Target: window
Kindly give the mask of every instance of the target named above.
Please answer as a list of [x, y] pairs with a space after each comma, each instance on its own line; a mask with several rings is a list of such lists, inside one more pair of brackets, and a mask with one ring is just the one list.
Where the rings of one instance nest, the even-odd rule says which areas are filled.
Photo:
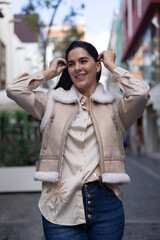
[[155, 20], [148, 24], [148, 25], [142, 37], [137, 44], [137, 49], [127, 62], [129, 66], [129, 70], [136, 76], [140, 78], [143, 78], [149, 85], [153, 87], [154, 86], [158, 83], [160, 74], [159, 69], [159, 63], [160, 65], [159, 58], [159, 44], [158, 29], [158, 25], [156, 25], [157, 21]]
[[5, 46], [1, 41], [0, 43], [0, 90], [1, 90], [5, 89], [6, 75], [6, 63], [5, 65], [6, 59]]

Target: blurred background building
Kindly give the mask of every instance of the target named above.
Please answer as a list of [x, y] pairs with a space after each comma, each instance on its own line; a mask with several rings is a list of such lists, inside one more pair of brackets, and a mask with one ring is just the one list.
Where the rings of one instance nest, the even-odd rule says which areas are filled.
[[[160, 159], [160, 0], [120, 0], [120, 6], [119, 11], [116, 12], [113, 20], [112, 29], [108, 49], [116, 51], [116, 63], [120, 66], [125, 67], [136, 76], [145, 80], [151, 86], [150, 96], [151, 96], [142, 118], [138, 119], [137, 121], [130, 130], [129, 135], [131, 151], [135, 153], [147, 154]], [[108, 83], [108, 87], [114, 89], [110, 81]]]
[[[13, 15], [9, 1], [0, 1], [0, 183], [0, 192], [15, 191], [31, 191], [40, 189], [40, 185], [33, 182], [33, 169], [31, 167], [35, 162], [38, 157], [39, 146], [37, 140], [37, 129], [39, 126], [39, 122], [33, 118], [19, 107], [16, 103], [7, 97], [5, 87], [18, 75], [24, 72], [28, 72], [32, 73], [41, 70], [43, 65], [42, 58], [39, 48], [39, 44], [37, 40], [37, 36], [32, 32], [30, 31], [22, 20], [23, 16], [21, 15]], [[20, 181], [20, 174], [22, 180], [24, 175], [24, 180]], [[24, 170], [21, 166], [25, 166]], [[34, 148], [34, 151], [30, 150]], [[14, 167], [18, 166], [18, 168]]]
[[[53, 57], [63, 56], [64, 50], [69, 42], [75, 40], [85, 40], [85, 24], [61, 24], [48, 26], [41, 29], [41, 37], [35, 32], [30, 29], [23, 20], [24, 14], [13, 15], [9, 1], [0, 1], [0, 139], [1, 143], [0, 148], [0, 166], [23, 166], [33, 165], [38, 157], [37, 153], [39, 149], [37, 142], [37, 131], [39, 123], [17, 106], [17, 104], [6, 96], [6, 86], [18, 75], [24, 72], [32, 73], [43, 70], [44, 66], [48, 67], [49, 63]], [[119, 9], [116, 9], [113, 19], [108, 49], [116, 51], [116, 64], [127, 69], [136, 76], [143, 79], [150, 85], [151, 89], [150, 94], [151, 96], [144, 113], [142, 117], [132, 126], [127, 134], [127, 139], [131, 153], [148, 155], [160, 159], [160, 0], [119, 0]], [[112, 84], [111, 75], [107, 70], [103, 68], [101, 81], [105, 84], [108, 90], [117, 91], [118, 89]], [[43, 87], [53, 88], [56, 82], [51, 80], [48, 86]], [[48, 41], [42, 42], [42, 36], [48, 36]], [[45, 55], [45, 65], [44, 62], [44, 53], [43, 44], [46, 43]], [[30, 151], [31, 146], [34, 146], [36, 152]], [[24, 189], [28, 180], [26, 180], [25, 184], [19, 188]], [[23, 159], [23, 161], [17, 163], [17, 159]], [[30, 134], [26, 133], [30, 130]], [[17, 110], [22, 112], [16, 112]]]
[[16, 104], [8, 98], [7, 98], [5, 90], [7, 85], [18, 75], [23, 72], [28, 72], [32, 73], [41, 69], [42, 69], [42, 58], [39, 50], [39, 46], [38, 42], [34, 33], [30, 31], [22, 20], [23, 15], [13, 15], [10, 5], [8, 1], [0, 1], [0, 60], [0, 109], [12, 108], [17, 108]]

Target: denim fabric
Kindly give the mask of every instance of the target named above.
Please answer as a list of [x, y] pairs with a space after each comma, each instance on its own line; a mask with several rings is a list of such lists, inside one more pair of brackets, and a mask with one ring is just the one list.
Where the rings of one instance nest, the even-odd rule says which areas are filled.
[[123, 206], [121, 200], [115, 195], [113, 191], [104, 184], [100, 186], [98, 181], [83, 185], [82, 191], [84, 207], [85, 211], [86, 222], [87, 223], [73, 226], [68, 226], [53, 224], [48, 221], [42, 216], [44, 232], [46, 240], [72, 240], [70, 239], [79, 240], [122, 240], [124, 228], [124, 215]]

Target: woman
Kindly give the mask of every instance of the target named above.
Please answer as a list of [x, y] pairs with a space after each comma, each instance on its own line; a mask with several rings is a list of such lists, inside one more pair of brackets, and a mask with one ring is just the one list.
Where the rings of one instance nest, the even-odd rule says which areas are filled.
[[[40, 158], [37, 164], [34, 179], [42, 181], [42, 191], [39, 203], [39, 207], [42, 214], [44, 232], [46, 240], [59, 240], [63, 239], [68, 240], [72, 239], [77, 240], [105, 240], [121, 240], [123, 235], [124, 225], [124, 216], [123, 207], [121, 199], [121, 185], [124, 183], [129, 183], [130, 179], [125, 170], [125, 160], [123, 144], [123, 136], [125, 132], [142, 114], [149, 97], [148, 93], [149, 87], [145, 82], [134, 77], [128, 71], [116, 66], [115, 61], [115, 52], [105, 51], [98, 55], [97, 50], [90, 43], [79, 41], [74, 41], [67, 50], [65, 58], [58, 58], [51, 61], [49, 69], [42, 72], [31, 75], [25, 73], [18, 77], [7, 89], [8, 96], [14, 100], [22, 107], [30, 113], [41, 120], [41, 129], [43, 136]], [[101, 72], [101, 62], [113, 75], [113, 81], [120, 87], [125, 96], [114, 95], [105, 91], [103, 85], [99, 83]], [[55, 89], [48, 93], [33, 91], [44, 82], [57, 76], [62, 73], [58, 84]]]

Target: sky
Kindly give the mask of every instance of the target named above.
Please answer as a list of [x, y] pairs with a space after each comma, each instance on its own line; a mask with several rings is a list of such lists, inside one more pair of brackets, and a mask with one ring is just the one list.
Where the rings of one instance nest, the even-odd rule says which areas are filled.
[[[85, 36], [85, 40], [93, 44], [97, 49], [100, 52], [107, 49], [110, 34], [112, 23], [113, 18], [115, 10], [119, 8], [119, 4], [120, 0], [74, 0], [65, 0], [59, 8], [56, 15], [54, 23], [61, 23], [65, 15], [69, 10], [71, 5], [75, 6], [77, 9], [83, 1], [84, 5], [85, 3], [85, 9], [82, 11], [83, 15], [78, 17], [77, 20], [76, 18], [77, 23], [84, 23], [85, 25], [86, 32]], [[11, 0], [10, 3], [14, 14], [18, 14], [21, 12], [21, 8], [29, 1], [27, 0]], [[49, 23], [51, 14], [51, 11], [47, 10], [42, 10], [42, 9], [38, 11], [40, 15], [40, 17], [45, 23]]]

